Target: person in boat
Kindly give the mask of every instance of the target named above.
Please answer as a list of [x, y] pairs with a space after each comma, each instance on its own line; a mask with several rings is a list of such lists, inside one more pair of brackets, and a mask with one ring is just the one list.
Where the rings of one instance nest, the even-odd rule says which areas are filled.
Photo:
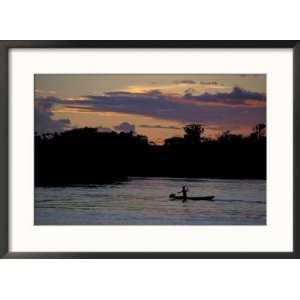
[[182, 189], [181, 192], [183, 196], [183, 198], [182, 202], [186, 202], [187, 200], [187, 196], [188, 188], [184, 185], [183, 187], [182, 185]]

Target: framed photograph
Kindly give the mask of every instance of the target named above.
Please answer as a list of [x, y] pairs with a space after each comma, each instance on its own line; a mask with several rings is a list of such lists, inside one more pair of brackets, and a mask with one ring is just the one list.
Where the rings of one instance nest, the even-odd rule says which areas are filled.
[[299, 146], [298, 129], [299, 115], [300, 49], [298, 41], [2, 41], [0, 45], [1, 143], [0, 255], [5, 258], [299, 258], [299, 194], [296, 182], [299, 172], [297, 168]]

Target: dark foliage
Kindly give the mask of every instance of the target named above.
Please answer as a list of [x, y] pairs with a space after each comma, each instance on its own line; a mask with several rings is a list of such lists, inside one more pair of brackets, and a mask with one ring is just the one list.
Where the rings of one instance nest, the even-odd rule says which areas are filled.
[[266, 148], [265, 125], [260, 123], [255, 127], [253, 133], [246, 137], [225, 132], [216, 140], [205, 139], [202, 135], [205, 129], [199, 124], [192, 124], [185, 127], [185, 136], [181, 138], [177, 137], [166, 139], [164, 145], [157, 145], [148, 142], [147, 137], [132, 133], [100, 132], [95, 128], [83, 128], [66, 131], [62, 133], [35, 135], [35, 179], [36, 185], [94, 184], [110, 183], [125, 180], [130, 176], [157, 176], [180, 177], [207, 177], [230, 178], [266, 178]]

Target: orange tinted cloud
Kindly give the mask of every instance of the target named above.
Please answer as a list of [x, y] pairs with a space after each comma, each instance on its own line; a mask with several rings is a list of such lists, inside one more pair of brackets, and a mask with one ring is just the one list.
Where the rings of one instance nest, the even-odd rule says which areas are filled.
[[154, 90], [159, 90], [162, 94], [169, 95], [176, 95], [181, 96], [185, 94], [187, 90], [191, 90], [194, 93], [201, 93], [219, 91], [228, 91], [232, 88], [230, 86], [226, 86], [222, 84], [219, 84], [216, 82], [209, 84], [201, 82], [193, 82], [189, 80], [184, 80], [182, 81], [177, 81], [167, 84], [162, 84], [156, 83], [145, 85], [134, 85], [128, 86], [127, 91], [131, 93], [146, 93], [150, 92]]

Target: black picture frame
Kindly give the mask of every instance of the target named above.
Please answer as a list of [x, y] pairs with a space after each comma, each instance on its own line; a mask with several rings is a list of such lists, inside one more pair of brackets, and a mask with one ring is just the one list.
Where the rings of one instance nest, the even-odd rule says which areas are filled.
[[[251, 259], [264, 258], [272, 259], [276, 258], [293, 259], [300, 257], [300, 218], [297, 214], [300, 206], [299, 193], [300, 189], [297, 183], [300, 177], [299, 159], [300, 143], [299, 135], [300, 115], [300, 67], [300, 42], [295, 40], [278, 41], [274, 40], [260, 41], [251, 40], [237, 41], [227, 40], [211, 41], [198, 41], [194, 40], [186, 41], [178, 41], [174, 40], [160, 41], [143, 40], [111, 41], [107, 40], [99, 41], [68, 41], [0, 41], [0, 152], [0, 258], [68, 258], [91, 259], [99, 258], [104, 259], [146, 259], [189, 259], [202, 258], [209, 259], [214, 258], [221, 259], [225, 258], [236, 259], [247, 258]], [[118, 49], [125, 48], [130, 49], [134, 48], [139, 49], [145, 48], [158, 49], [167, 48], [171, 49], [180, 48], [184, 49], [209, 48], [229, 48], [227, 49], [242, 48], [256, 49], [261, 48], [274, 49], [284, 48], [293, 50], [293, 97], [294, 101], [293, 106], [294, 111], [293, 138], [293, 169], [294, 174], [293, 209], [294, 226], [293, 227], [293, 241], [294, 247], [293, 252], [55, 252], [30, 252], [22, 253], [9, 251], [9, 152], [10, 154], [9, 144], [9, 50], [16, 48], [113, 48]]]

